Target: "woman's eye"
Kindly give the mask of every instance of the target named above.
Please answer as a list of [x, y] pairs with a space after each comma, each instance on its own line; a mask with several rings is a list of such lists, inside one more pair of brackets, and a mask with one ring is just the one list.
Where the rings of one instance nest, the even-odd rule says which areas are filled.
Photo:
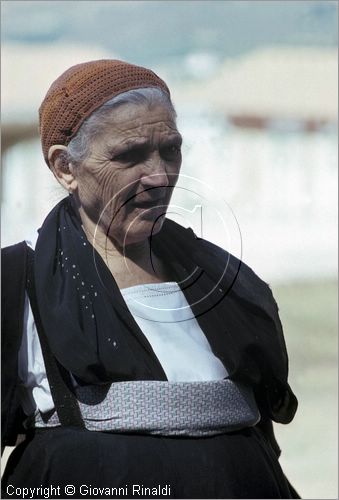
[[[140, 163], [146, 160], [148, 156], [149, 152], [146, 148], [134, 148], [114, 156], [111, 161], [116, 162], [128, 164], [135, 164]], [[169, 161], [174, 161], [178, 159], [181, 155], [181, 150], [180, 146], [175, 145], [163, 146], [165, 147], [160, 148], [160, 154], [163, 159]]]
[[136, 149], [134, 150], [130, 150], [115, 156], [112, 160], [124, 163], [136, 163], [141, 161], [144, 157], [144, 153], [142, 150]]
[[180, 156], [181, 152], [181, 148], [175, 145], [171, 145], [163, 148], [161, 148], [161, 155], [164, 159], [169, 160], [175, 160]]

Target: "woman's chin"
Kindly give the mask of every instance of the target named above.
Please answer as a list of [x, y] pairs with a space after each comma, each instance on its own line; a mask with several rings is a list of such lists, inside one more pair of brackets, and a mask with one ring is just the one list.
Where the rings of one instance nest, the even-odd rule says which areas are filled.
[[143, 220], [137, 223], [132, 225], [127, 229], [125, 233], [119, 241], [123, 241], [124, 246], [142, 242], [145, 241], [152, 236], [158, 233], [161, 229], [164, 221], [164, 217], [160, 217], [156, 220], [152, 219], [147, 220]]

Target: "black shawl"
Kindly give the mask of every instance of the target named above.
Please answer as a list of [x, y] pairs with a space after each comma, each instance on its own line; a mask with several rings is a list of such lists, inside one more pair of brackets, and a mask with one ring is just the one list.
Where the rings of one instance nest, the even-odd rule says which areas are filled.
[[[87, 239], [82, 227], [79, 215], [70, 197], [61, 201], [49, 214], [40, 230], [35, 253], [35, 278], [37, 299], [43, 326], [48, 338], [50, 348], [60, 364], [74, 375], [80, 384], [106, 384], [113, 381], [132, 380], [166, 380], [166, 376], [151, 346], [130, 313], [115, 281], [106, 265]], [[214, 353], [220, 358], [227, 368], [230, 378], [253, 385], [260, 410], [277, 422], [287, 423], [293, 418], [297, 405], [296, 399], [287, 382], [288, 370], [288, 358], [277, 307], [269, 287], [247, 266], [233, 256], [210, 242], [197, 238], [191, 229], [186, 229], [167, 218], [160, 232], [151, 239], [152, 250], [165, 262], [175, 276], [211, 346]]]

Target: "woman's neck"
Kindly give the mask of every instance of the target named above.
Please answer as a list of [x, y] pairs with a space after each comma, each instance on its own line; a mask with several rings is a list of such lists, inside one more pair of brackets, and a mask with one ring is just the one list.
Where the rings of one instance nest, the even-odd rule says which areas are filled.
[[120, 288], [125, 288], [139, 284], [163, 282], [172, 280], [168, 270], [164, 264], [150, 249], [150, 243], [148, 238], [142, 241], [121, 247], [113, 239], [109, 237], [101, 227], [95, 224], [80, 212], [82, 222], [82, 226], [86, 235], [88, 240], [99, 254], [109, 269]]

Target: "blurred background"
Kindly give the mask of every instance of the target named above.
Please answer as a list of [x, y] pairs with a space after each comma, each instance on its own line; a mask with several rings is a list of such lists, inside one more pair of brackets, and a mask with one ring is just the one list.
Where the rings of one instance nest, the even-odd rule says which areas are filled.
[[[279, 304], [290, 360], [290, 383], [299, 399], [299, 412], [289, 426], [276, 425], [276, 434], [282, 450], [281, 463], [287, 476], [303, 498], [337, 498], [337, 309], [337, 2], [331, 1], [57, 1], [11, 1], [1, 1], [2, 63], [2, 247], [29, 238], [42, 223], [47, 212], [65, 195], [43, 162], [38, 136], [38, 107], [52, 81], [71, 65], [91, 59], [116, 58], [150, 67], [169, 83], [178, 116], [178, 125], [184, 140], [181, 188], [174, 195], [174, 203], [189, 210], [199, 204], [202, 216], [187, 222], [206, 237], [241, 257], [271, 286]], [[229, 226], [228, 232], [220, 229], [220, 221], [212, 211], [217, 209]]]

